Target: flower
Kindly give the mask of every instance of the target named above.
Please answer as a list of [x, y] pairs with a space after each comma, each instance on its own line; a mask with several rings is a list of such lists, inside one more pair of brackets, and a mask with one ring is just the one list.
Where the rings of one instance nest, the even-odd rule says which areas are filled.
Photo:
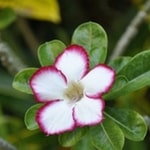
[[71, 45], [65, 49], [63, 53], [58, 56], [55, 61], [53, 66], [45, 66], [40, 68], [35, 72], [31, 78], [29, 83], [34, 95], [37, 102], [41, 102], [45, 104], [37, 111], [36, 120], [38, 124], [42, 131], [48, 135], [59, 134], [64, 132], [73, 130], [74, 128], [79, 127], [90, 125], [95, 125], [99, 123], [103, 120], [104, 101], [102, 98], [102, 94], [108, 92], [114, 82], [115, 74], [114, 70], [107, 66], [103, 64], [99, 64], [89, 71], [89, 60], [88, 55], [85, 49], [78, 45]]

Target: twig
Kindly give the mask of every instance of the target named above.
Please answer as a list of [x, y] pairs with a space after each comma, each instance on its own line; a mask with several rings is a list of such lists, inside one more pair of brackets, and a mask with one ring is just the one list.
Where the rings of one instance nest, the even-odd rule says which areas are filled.
[[18, 150], [16, 148], [6, 141], [4, 139], [0, 138], [0, 150]]
[[132, 21], [131, 22], [124, 33], [123, 34], [117, 43], [115, 47], [111, 56], [110, 55], [110, 60], [111, 60], [117, 57], [118, 56], [122, 55], [124, 53], [125, 49], [129, 44], [133, 38], [137, 34], [139, 25], [141, 24], [147, 15], [150, 10], [150, 0], [147, 0], [145, 4], [144, 5], [143, 9], [139, 11]]
[[0, 60], [3, 65], [9, 72], [9, 73], [13, 75], [14, 74], [15, 74], [22, 69], [26, 67], [26, 66], [21, 60], [12, 50], [7, 43], [3, 42], [0, 40]]
[[144, 116], [143, 117], [148, 127], [148, 128], [150, 132], [150, 117], [146, 115]]
[[35, 57], [37, 55], [37, 51], [36, 51], [39, 45], [39, 43], [37, 39], [33, 33], [31, 29], [28, 24], [28, 23], [25, 19], [19, 18], [18, 18], [17, 22], [18, 28], [19, 26], [20, 31], [22, 34], [25, 40], [33, 54]]

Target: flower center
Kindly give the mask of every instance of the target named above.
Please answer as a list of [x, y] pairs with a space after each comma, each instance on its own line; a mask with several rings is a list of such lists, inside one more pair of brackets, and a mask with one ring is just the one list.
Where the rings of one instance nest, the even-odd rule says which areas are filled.
[[71, 100], [72, 101], [79, 101], [83, 96], [83, 85], [82, 87], [81, 83], [77, 82], [70, 82], [68, 85], [68, 86], [64, 92], [64, 96], [68, 98], [67, 99]]

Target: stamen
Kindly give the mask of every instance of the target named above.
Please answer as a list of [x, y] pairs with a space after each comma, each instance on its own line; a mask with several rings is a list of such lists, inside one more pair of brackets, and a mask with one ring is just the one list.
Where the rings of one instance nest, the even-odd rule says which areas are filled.
[[64, 96], [68, 98], [69, 100], [74, 101], [79, 101], [83, 96], [83, 87], [81, 83], [77, 82], [70, 82], [68, 85], [68, 86], [64, 93]]

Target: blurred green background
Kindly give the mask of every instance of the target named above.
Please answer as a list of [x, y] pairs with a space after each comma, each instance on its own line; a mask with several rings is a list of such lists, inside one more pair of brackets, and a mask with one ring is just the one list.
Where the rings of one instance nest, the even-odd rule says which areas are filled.
[[[32, 131], [27, 130], [24, 123], [24, 116], [27, 109], [35, 103], [34, 99], [31, 95], [27, 95], [17, 91], [12, 88], [12, 82], [15, 75], [21, 68], [28, 67], [39, 67], [39, 63], [37, 57], [37, 47], [44, 42], [56, 39], [63, 41], [66, 45], [70, 44], [70, 39], [75, 28], [82, 23], [89, 21], [93, 21], [99, 23], [105, 30], [108, 36], [108, 59], [112, 55], [114, 47], [115, 47], [120, 37], [136, 15], [143, 7], [145, 0], [66, 0], [42, 0], [44, 1], [38, 0], [23, 1], [15, 0], [0, 0], [0, 137], [4, 139], [13, 145], [19, 150], [68, 150], [65, 148], [61, 148], [57, 140], [57, 136], [47, 137], [38, 130]], [[119, 98], [116, 101], [108, 102], [120, 107], [130, 108], [139, 112], [146, 118], [148, 125], [150, 125], [150, 87], [145, 87], [145, 88]], [[136, 36], [130, 41], [123, 55], [128, 56], [132, 56], [141, 51], [146, 49], [150, 49], [150, 12], [138, 28]], [[136, 142], [126, 141], [124, 150], [149, 150], [150, 144], [150, 134], [149, 130], [144, 141], [140, 142]]]

